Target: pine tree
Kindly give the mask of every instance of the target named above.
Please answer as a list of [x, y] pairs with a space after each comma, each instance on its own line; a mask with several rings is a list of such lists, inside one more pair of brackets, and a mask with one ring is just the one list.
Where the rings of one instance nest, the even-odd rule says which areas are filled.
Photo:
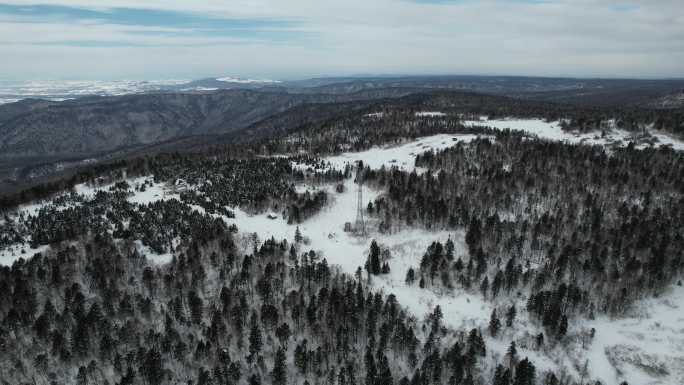
[[86, 367], [80, 365], [76, 379], [76, 381], [77, 385], [87, 385], [88, 381], [88, 379]]
[[511, 341], [511, 343], [507, 351], [507, 355], [509, 360], [511, 369], [513, 368], [517, 360], [517, 350], [516, 346], [515, 341]]
[[529, 362], [528, 357], [519, 362], [516, 368], [515, 375], [514, 385], [535, 385], [535, 368], [533, 364]]
[[366, 263], [366, 269], [370, 274], [377, 275], [381, 273], [380, 249], [376, 241], [374, 239], [371, 244], [368, 259]]
[[501, 325], [501, 323], [496, 313], [496, 309], [495, 308], [492, 312], [490, 319], [489, 326], [490, 335], [493, 337], [496, 337], [500, 329]]
[[283, 323], [277, 328], [275, 333], [282, 347], [286, 348], [287, 350], [288, 341], [292, 333], [291, 332], [289, 325], [287, 323]]
[[248, 362], [253, 362], [254, 358], [258, 355], [261, 350], [262, 344], [262, 339], [261, 330], [256, 321], [252, 323], [249, 336], [249, 351]]
[[250, 376], [247, 381], [248, 385], [261, 385], [261, 379], [259, 375], [255, 373]]
[[236, 363], [237, 362], [232, 362], [229, 367], [228, 370], [227, 375], [232, 379], [233, 383], [238, 383], [241, 377], [241, 373], [240, 368]]
[[195, 291], [190, 291], [188, 295], [188, 299], [192, 321], [196, 324], [200, 324], [202, 322], [204, 305], [202, 300]]
[[481, 227], [481, 222], [477, 217], [473, 216], [470, 222], [466, 235], [466, 244], [468, 245], [470, 253], [473, 257], [476, 253], [476, 251], [480, 244], [482, 236]]
[[514, 303], [509, 309], [506, 314], [506, 324], [507, 328], [512, 326], [515, 319], [517, 313], [516, 308]]
[[493, 385], [510, 385], [511, 377], [510, 370], [502, 365], [498, 365], [495, 371], [495, 373], [493, 381]]
[[[296, 250], [294, 245], [293, 243], [290, 247], [289, 254], [289, 260], [293, 262], [297, 260], [297, 255]], [[296, 236], [295, 237], [296, 239]]]
[[408, 286], [409, 284], [409, 286], [413, 284], [415, 280], [415, 271], [413, 268], [409, 268], [407, 272], [405, 281]]
[[482, 282], [480, 286], [480, 290], [482, 294], [485, 299], [487, 298], [487, 294], [489, 287], [489, 281], [487, 275], [482, 281]]
[[128, 366], [126, 374], [123, 376], [119, 385], [133, 385], [135, 382], [136, 375], [132, 368]]
[[376, 381], [376, 385], [393, 385], [393, 379], [391, 371], [389, 365], [387, 357], [383, 354], [380, 360], [378, 370], [378, 376]]
[[567, 316], [563, 315], [559, 324], [558, 329], [558, 338], [560, 339], [566, 335], [568, 328], [568, 321]]
[[295, 232], [294, 238], [296, 243], [300, 243], [303, 241], [303, 237], [300, 231], [299, 226], [297, 226]]
[[486, 357], [486, 348], [484, 340], [479, 330], [474, 328], [469, 332], [468, 339], [468, 354], [473, 361], [473, 363], [477, 356]]
[[271, 376], [274, 385], [285, 385], [287, 380], [286, 356], [283, 348], [282, 347], [277, 350], [275, 358], [273, 371], [271, 372]]
[[140, 369], [140, 372], [145, 378], [150, 385], [159, 385], [164, 383], [163, 372], [163, 368], [162, 357], [160, 353], [155, 349], [150, 349], [146, 354], [142, 365]]
[[90, 335], [85, 321], [78, 321], [74, 330], [72, 340], [72, 351], [80, 357], [84, 357], [88, 353], [90, 346]]
[[538, 349], [542, 347], [544, 343], [544, 335], [543, 333], [539, 333], [536, 337], [536, 341], [537, 347]]
[[366, 376], [365, 385], [376, 385], [377, 377], [377, 370], [374, 358], [370, 346], [367, 346], [366, 351], [364, 358], [366, 371]]
[[295, 366], [299, 369], [300, 374], [306, 374], [308, 370], [307, 344], [307, 340], [305, 338], [301, 343], [296, 346], [294, 353], [294, 362]]
[[446, 257], [448, 261], [453, 261], [454, 257], [454, 251], [455, 247], [453, 242], [450, 236], [449, 236], [448, 240], [447, 240], [445, 245], [446, 253]]

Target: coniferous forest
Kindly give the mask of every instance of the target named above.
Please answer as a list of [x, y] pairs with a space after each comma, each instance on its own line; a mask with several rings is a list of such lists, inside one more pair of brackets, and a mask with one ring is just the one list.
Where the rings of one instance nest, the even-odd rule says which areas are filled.
[[[465, 125], [463, 112], [427, 116], [389, 104], [382, 112], [352, 111], [331, 119], [303, 123], [236, 145], [216, 145], [192, 152], [160, 153], [98, 165], [70, 176], [1, 198], [0, 250], [10, 262], [0, 267], [0, 384], [160, 384], [502, 385], [612, 384], [596, 376], [586, 356], [602, 331], [583, 326], [596, 319], [627, 317], [645, 301], [665, 295], [680, 284], [684, 273], [684, 155], [670, 148], [636, 148], [634, 143], [613, 147], [545, 140], [521, 131], [499, 130], [483, 125]], [[320, 229], [336, 250], [318, 244], [313, 230], [299, 230], [339, 206], [347, 196], [353, 204], [338, 221]], [[486, 320], [454, 321], [457, 306], [424, 300], [466, 297], [487, 311]], [[351, 226], [356, 214], [356, 189], [361, 182], [367, 194], [361, 205], [367, 230], [363, 237], [342, 232], [347, 220]], [[637, 362], [656, 378], [680, 378], [676, 360], [666, 364]], [[427, 246], [417, 251], [391, 247], [392, 238], [419, 234]], [[381, 149], [399, 149], [413, 145], [406, 159], [391, 159], [378, 168], [375, 162]], [[414, 141], [440, 135], [449, 136], [433, 149]], [[591, 129], [576, 116], [566, 120], [577, 130]], [[284, 237], [267, 236], [274, 227], [287, 229]], [[611, 350], [611, 362], [633, 362]], [[620, 383], [638, 384], [623, 373]], [[347, 260], [362, 260], [351, 269]]]

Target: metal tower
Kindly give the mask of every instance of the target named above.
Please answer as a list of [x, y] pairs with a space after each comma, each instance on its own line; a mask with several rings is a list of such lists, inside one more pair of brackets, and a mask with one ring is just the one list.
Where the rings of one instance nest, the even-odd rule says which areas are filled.
[[364, 236], [366, 235], [364, 218], [363, 211], [364, 213], [363, 194], [363, 163], [359, 162], [359, 165], [357, 169], [357, 174], [356, 181], [358, 185], [357, 208], [357, 214], [354, 229], [355, 233]]

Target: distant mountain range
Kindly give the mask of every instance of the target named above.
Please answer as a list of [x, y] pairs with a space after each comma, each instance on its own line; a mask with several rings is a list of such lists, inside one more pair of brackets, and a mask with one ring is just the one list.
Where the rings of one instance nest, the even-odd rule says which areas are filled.
[[627, 79], [594, 79], [497, 76], [454, 76], [413, 76], [391, 77], [385, 76], [317, 78], [289, 81], [262, 79], [245, 79], [229, 76], [191, 80], [121, 81], [36, 81], [18, 82], [0, 81], [0, 104], [9, 103], [29, 98], [59, 101], [89, 96], [117, 96], [129, 94], [171, 92], [202, 92], [233, 89], [244, 89], [298, 93], [346, 94], [364, 90], [388, 88], [441, 89], [477, 92], [540, 100], [579, 104], [622, 105], [626, 104], [658, 106], [676, 108], [684, 106], [684, 102], [657, 103], [659, 99], [680, 100], [675, 96], [684, 93], [684, 79], [643, 80]]
[[[501, 96], [511, 100], [549, 103], [567, 106], [624, 108], [675, 109], [684, 107], [684, 80], [624, 80], [516, 77], [456, 76], [414, 76], [410, 77], [350, 77], [324, 78], [290, 81], [247, 79], [225, 77], [186, 81], [130, 82], [33, 82], [20, 85], [0, 84], [0, 99], [20, 101], [0, 105], [0, 181], [23, 179], [38, 167], [52, 170], [86, 160], [99, 159], [108, 154], [123, 153], [180, 139], [222, 135], [242, 130], [242, 135], [260, 136], [262, 132], [279, 132], [283, 127], [332, 116], [349, 107], [337, 103], [374, 101], [435, 92], [449, 92]], [[452, 98], [476, 107], [479, 98]]]

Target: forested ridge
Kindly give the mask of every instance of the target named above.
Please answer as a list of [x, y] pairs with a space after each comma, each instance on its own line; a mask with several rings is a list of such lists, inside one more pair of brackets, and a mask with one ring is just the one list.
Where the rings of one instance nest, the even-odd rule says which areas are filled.
[[532, 291], [528, 309], [542, 319], [551, 311], [558, 313], [545, 321], [555, 329], [563, 314], [621, 313], [634, 300], [649, 294], [656, 294], [681, 277], [684, 245], [684, 159], [681, 154], [668, 150], [619, 150], [609, 155], [600, 147], [572, 146], [551, 142], [526, 140], [516, 135], [501, 134], [495, 140], [481, 139], [468, 144], [458, 144], [438, 153], [428, 152], [416, 157], [416, 165], [432, 170], [421, 175], [390, 169], [366, 170], [367, 181], [388, 191], [367, 210], [379, 219], [380, 231], [393, 232], [412, 225], [430, 228], [465, 228], [469, 256], [462, 260], [447, 252], [450, 248], [440, 244], [427, 251], [418, 267], [416, 280], [424, 280], [424, 285], [479, 287], [485, 296], [496, 296], [501, 292]]
[[[497, 111], [480, 110], [467, 114], [448, 107], [448, 97], [421, 102], [410, 108], [373, 105], [344, 116], [303, 122], [248, 144], [215, 145], [193, 153], [160, 154], [96, 166], [72, 177], [1, 199], [0, 251], [39, 247], [40, 253], [0, 268], [0, 336], [0, 384], [276, 384], [403, 385], [442, 384], [547, 385], [599, 383], [576, 365], [567, 370], [549, 366], [548, 355], [566, 346], [590, 345], [596, 331], [581, 329], [583, 320], [608, 315], [620, 318], [642, 299], [659, 296], [681, 281], [684, 264], [684, 157], [671, 149], [575, 145], [538, 139], [522, 132], [463, 125], [464, 120]], [[362, 204], [371, 236], [364, 245], [366, 262], [354, 274], [328, 262], [325, 250], [315, 249], [297, 226], [331, 207], [360, 174], [365, 187], [377, 193], [377, 198]], [[448, 240], [436, 240], [415, 255], [403, 281], [411, 290], [471, 296], [493, 306], [488, 324], [452, 326], [440, 306], [431, 306], [427, 314], [416, 314], [392, 292], [379, 290], [376, 282], [402, 268], [383, 245], [371, 238], [419, 230], [428, 238], [439, 232], [449, 232]], [[358, 168], [353, 162], [341, 168], [330, 167], [327, 155], [412, 143], [414, 139], [438, 134], [452, 134], [454, 141], [440, 151], [415, 150], [412, 172], [392, 166]], [[242, 229], [236, 212], [291, 224], [292, 234], [280, 240]], [[518, 337], [521, 319], [530, 319], [537, 333]], [[341, 218], [327, 230], [330, 236], [344, 225]], [[440, 115], [420, 115], [425, 111], [441, 111]], [[169, 261], [154, 261], [159, 255], [168, 255]], [[302, 183], [317, 188], [302, 192]]]

